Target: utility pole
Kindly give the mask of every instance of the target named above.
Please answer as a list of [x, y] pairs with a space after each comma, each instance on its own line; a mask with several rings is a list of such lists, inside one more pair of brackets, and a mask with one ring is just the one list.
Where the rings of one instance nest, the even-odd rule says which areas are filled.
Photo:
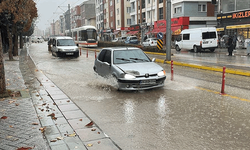
[[166, 59], [167, 61], [171, 61], [171, 0], [167, 0], [167, 6], [166, 10], [167, 8], [166, 14], [167, 12], [166, 16], [167, 20], [166, 18]]
[[68, 4], [69, 18], [69, 32], [72, 37], [71, 28], [71, 15], [70, 8], [70, 4]]

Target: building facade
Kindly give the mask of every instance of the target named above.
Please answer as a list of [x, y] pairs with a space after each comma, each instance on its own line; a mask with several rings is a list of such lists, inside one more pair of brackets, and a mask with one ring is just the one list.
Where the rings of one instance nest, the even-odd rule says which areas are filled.
[[237, 36], [238, 38], [237, 47], [239, 47], [243, 46], [246, 39], [250, 39], [250, 1], [248, 0], [220, 0], [219, 6], [219, 12], [217, 16], [217, 27], [222, 36], [225, 35], [233, 36]]

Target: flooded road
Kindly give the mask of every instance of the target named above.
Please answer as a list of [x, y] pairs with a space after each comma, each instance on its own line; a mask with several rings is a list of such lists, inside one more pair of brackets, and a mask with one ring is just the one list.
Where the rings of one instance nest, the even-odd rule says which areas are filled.
[[93, 70], [95, 55], [93, 51], [89, 51], [87, 59], [85, 50], [79, 58], [57, 58], [53, 56], [48, 52], [46, 43], [34, 44], [29, 47], [29, 52], [38, 69], [41, 71], [65, 93], [109, 136], [124, 150], [159, 150], [168, 149], [173, 150], [214, 149], [250, 149], [250, 122], [249, 118], [250, 108], [250, 81], [249, 77], [230, 75], [226, 75], [226, 84], [225, 91], [226, 95], [220, 95], [222, 73], [174, 66], [174, 81], [170, 81], [170, 66], [167, 64], [160, 64], [167, 71], [167, 77], [164, 88], [141, 91], [126, 92], [117, 90], [116, 84], [113, 80], [103, 78], [95, 74]]

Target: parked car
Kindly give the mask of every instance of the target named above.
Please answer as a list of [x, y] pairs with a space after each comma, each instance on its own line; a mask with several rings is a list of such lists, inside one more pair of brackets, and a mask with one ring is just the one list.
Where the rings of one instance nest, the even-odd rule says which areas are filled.
[[155, 38], [149, 38], [145, 40], [142, 44], [142, 46], [157, 46], [157, 40], [159, 39]]
[[213, 52], [218, 46], [218, 37], [217, 32], [215, 27], [203, 27], [205, 28], [201, 28], [187, 29], [183, 30], [180, 35], [175, 44], [176, 51], [180, 51], [182, 49], [193, 49], [195, 53], [200, 51], [203, 50], [208, 49]]
[[163, 68], [159, 65], [153, 62], [140, 48], [132, 47], [111, 47], [102, 49], [95, 61], [93, 69], [98, 75], [109, 78], [109, 77], [113, 77], [117, 80], [118, 84], [118, 90], [142, 90], [160, 87], [164, 87], [164, 82], [166, 78], [166, 74]]
[[70, 56], [79, 57], [79, 50], [73, 39], [73, 38], [66, 36], [55, 36], [50, 38], [50, 42], [47, 43], [50, 44], [51, 44], [51, 52], [53, 56], [63, 57], [64, 56]]
[[127, 44], [139, 44], [140, 42], [136, 36], [128, 36], [124, 42]]
[[114, 39], [110, 42], [124, 42], [126, 39], [126, 37], [118, 37]]

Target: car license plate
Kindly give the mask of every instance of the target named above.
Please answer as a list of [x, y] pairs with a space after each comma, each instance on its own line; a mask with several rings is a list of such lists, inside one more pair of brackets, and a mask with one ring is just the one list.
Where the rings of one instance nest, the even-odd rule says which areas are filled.
[[143, 80], [139, 83], [142, 84], [156, 84], [156, 80]]
[[66, 53], [66, 55], [73, 55], [75, 53]]

